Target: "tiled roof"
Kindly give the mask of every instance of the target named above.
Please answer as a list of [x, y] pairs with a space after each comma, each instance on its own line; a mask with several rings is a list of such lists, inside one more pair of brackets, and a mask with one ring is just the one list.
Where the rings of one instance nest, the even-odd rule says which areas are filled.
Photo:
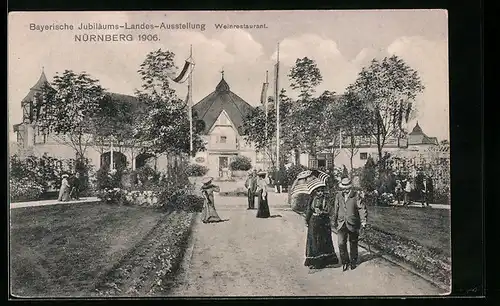
[[34, 86], [30, 88], [30, 90], [27, 95], [27, 96], [21, 101], [24, 102], [32, 101], [36, 93], [42, 92], [41, 91], [42, 89], [45, 84], [50, 85], [48, 81], [44, 72], [42, 71], [41, 75], [40, 75], [39, 79]]
[[424, 144], [438, 145], [438, 141], [436, 137], [429, 137], [424, 133], [422, 129], [417, 122], [411, 133], [408, 134], [408, 145], [417, 145]]
[[245, 118], [254, 108], [237, 95], [230, 91], [230, 88], [226, 81], [222, 78], [214, 91], [199, 102], [193, 106], [193, 113], [197, 114], [199, 119], [204, 121], [205, 125], [204, 133], [207, 133], [212, 127], [223, 110], [228, 114], [229, 118], [238, 129], [240, 134], [243, 133], [241, 129]]

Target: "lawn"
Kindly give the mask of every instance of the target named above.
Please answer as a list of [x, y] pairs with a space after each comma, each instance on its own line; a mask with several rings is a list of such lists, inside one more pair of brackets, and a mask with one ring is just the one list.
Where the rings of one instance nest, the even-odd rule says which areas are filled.
[[95, 289], [96, 283], [103, 277], [156, 226], [165, 214], [158, 211], [146, 208], [126, 206], [112, 206], [100, 204], [64, 205], [11, 209], [10, 253], [11, 293], [19, 297], [54, 296], [89, 296]]
[[451, 257], [451, 241], [450, 218], [450, 210], [442, 209], [436, 209], [404, 207], [390, 207], [368, 206], [369, 220], [369, 224], [382, 231], [408, 239], [416, 240], [423, 246], [437, 250], [447, 257]]

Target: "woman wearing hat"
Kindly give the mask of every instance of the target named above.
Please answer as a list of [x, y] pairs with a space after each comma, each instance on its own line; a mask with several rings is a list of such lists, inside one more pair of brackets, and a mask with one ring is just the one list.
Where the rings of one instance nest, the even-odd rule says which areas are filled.
[[69, 201], [70, 199], [70, 185], [68, 179], [69, 176], [67, 174], [63, 174], [62, 176], [62, 180], [58, 198], [58, 201]]
[[267, 184], [265, 178], [267, 173], [262, 171], [258, 173], [258, 180], [257, 184], [259, 200], [258, 209], [256, 217], [259, 218], [268, 218], [270, 217], [270, 213], [268, 204], [267, 189]]
[[208, 177], [203, 179], [202, 184], [201, 190], [204, 197], [204, 205], [202, 213], [202, 222], [205, 223], [220, 222], [221, 220], [219, 216], [216, 211], [214, 203], [214, 197], [213, 192], [219, 192], [220, 188], [212, 183], [212, 177]]
[[332, 209], [331, 203], [326, 196], [326, 187], [318, 187], [312, 191], [312, 197], [308, 204], [306, 212], [306, 223], [308, 227], [307, 233], [306, 250], [306, 257], [304, 265], [312, 269], [320, 269], [330, 265], [336, 265], [339, 261], [335, 251], [332, 236], [330, 218], [330, 213]]

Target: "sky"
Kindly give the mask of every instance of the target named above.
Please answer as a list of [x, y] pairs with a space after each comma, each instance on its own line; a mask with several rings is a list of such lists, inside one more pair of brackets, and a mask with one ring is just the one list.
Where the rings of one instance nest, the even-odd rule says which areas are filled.
[[[382, 59], [386, 56], [397, 55], [418, 72], [426, 89], [416, 99], [417, 114], [407, 125], [410, 131], [417, 121], [427, 135], [436, 137], [440, 140], [449, 138], [448, 23], [446, 10], [361, 10], [355, 11], [262, 11], [92, 12], [18, 12], [8, 14], [8, 123], [12, 138], [12, 125], [22, 121], [21, 101], [36, 82], [43, 70], [50, 82], [54, 75], [67, 69], [77, 72], [86, 72], [110, 92], [133, 94], [142, 84], [137, 70], [149, 51], [160, 49], [174, 51], [176, 66], [182, 67], [192, 45], [195, 68], [193, 74], [193, 99], [195, 103], [213, 91], [220, 80], [222, 70], [231, 90], [252, 105], [259, 105], [262, 85], [269, 70], [269, 82], [273, 84], [273, 72], [278, 42], [280, 53], [280, 84], [293, 98], [297, 93], [292, 90], [287, 76], [296, 59], [306, 56], [315, 61], [323, 77], [323, 82], [317, 88], [318, 95], [327, 90], [343, 93], [346, 87], [355, 80], [357, 75], [373, 58]], [[197, 29], [158, 29], [78, 30], [80, 24], [142, 24], [160, 25], [162, 21], [166, 24], [191, 23], [205, 26]], [[76, 42], [74, 36], [83, 34], [132, 34], [134, 41], [98, 42]], [[217, 29], [215, 24], [230, 25], [254, 25], [266, 24], [266, 28], [240, 29]], [[68, 24], [73, 26], [74, 30], [37, 30], [35, 26]], [[160, 41], [152, 42], [138, 40], [140, 34], [157, 34]], [[174, 84], [178, 97], [186, 97], [187, 84]], [[268, 93], [272, 96], [272, 84]]]

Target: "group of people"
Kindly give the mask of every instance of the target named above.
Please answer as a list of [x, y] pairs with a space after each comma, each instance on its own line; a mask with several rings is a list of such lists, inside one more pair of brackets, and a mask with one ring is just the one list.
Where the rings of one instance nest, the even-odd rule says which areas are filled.
[[[413, 189], [412, 183], [410, 179], [406, 178], [400, 180], [396, 180], [395, 193], [397, 205], [402, 202], [402, 205], [406, 206], [412, 203], [410, 196]], [[420, 194], [421, 204], [423, 206], [429, 207], [432, 200], [433, 194], [433, 181], [431, 175], [424, 175], [416, 188]]]
[[[258, 201], [257, 218], [267, 218], [271, 217], [268, 203], [267, 182], [265, 181], [266, 173], [261, 171], [257, 172], [255, 169], [249, 176], [245, 182], [245, 186], [247, 190], [248, 198], [248, 210], [252, 210], [255, 209], [255, 197], [258, 196]], [[201, 190], [204, 198], [204, 205], [201, 218], [203, 223], [208, 223], [221, 222], [222, 220], [219, 216], [215, 208], [214, 199], [214, 192], [220, 192], [220, 187], [213, 184], [213, 178], [211, 177], [203, 178]]]
[[255, 209], [255, 198], [258, 197], [258, 209], [256, 217], [259, 218], [269, 218], [270, 214], [268, 202], [268, 198], [266, 176], [266, 172], [261, 171], [253, 170], [249, 175], [245, 183], [245, 187], [247, 190], [248, 206], [247, 210], [251, 210]]
[[[312, 269], [320, 269], [331, 266], [335, 266], [341, 263], [343, 271], [356, 268], [358, 264], [358, 243], [360, 231], [366, 227], [367, 221], [367, 210], [361, 193], [353, 189], [352, 181], [348, 178], [343, 178], [339, 184], [339, 190], [334, 196], [330, 196], [327, 187], [320, 186], [312, 190], [311, 196], [306, 209], [305, 219], [307, 227], [306, 254], [304, 265]], [[256, 218], [269, 218], [270, 214], [267, 198], [267, 184], [265, 180], [266, 173], [253, 171], [244, 184], [247, 189], [249, 210], [255, 209], [255, 195], [259, 200]], [[202, 215], [202, 222], [207, 223], [218, 222], [222, 221], [215, 210], [214, 201], [214, 192], [219, 192], [220, 188], [212, 183], [213, 179], [209, 177], [204, 179], [201, 189], [205, 200]], [[338, 239], [339, 261], [332, 238], [332, 227], [336, 229]], [[308, 170], [299, 174], [298, 179], [306, 179], [313, 174]]]
[[[366, 227], [367, 221], [367, 210], [363, 200], [362, 194], [353, 189], [352, 181], [348, 178], [343, 178], [338, 185], [339, 189], [334, 196], [330, 196], [327, 187], [318, 187], [313, 190], [308, 204], [306, 210], [306, 216], [305, 220], [308, 228], [307, 232], [306, 249], [306, 257], [304, 265], [312, 269], [320, 269], [339, 264], [339, 259], [335, 251], [332, 236], [332, 227], [336, 229], [337, 233], [339, 253], [343, 271], [356, 268], [358, 264], [358, 243], [360, 231]], [[298, 176], [305, 177], [311, 175], [311, 171], [305, 171]]]
[[58, 201], [63, 201], [78, 200], [80, 196], [80, 189], [81, 185], [80, 178], [80, 173], [76, 172], [71, 177], [67, 174], [63, 174], [62, 177], [61, 186], [59, 192]]

